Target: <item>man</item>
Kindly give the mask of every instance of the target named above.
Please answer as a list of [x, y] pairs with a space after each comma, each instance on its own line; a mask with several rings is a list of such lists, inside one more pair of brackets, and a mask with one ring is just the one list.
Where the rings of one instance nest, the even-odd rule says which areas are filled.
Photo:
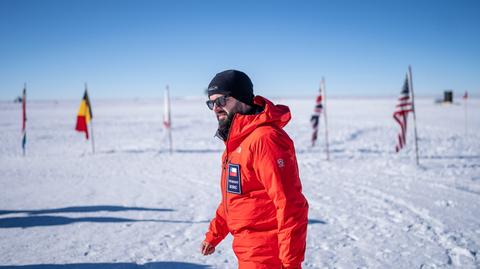
[[237, 257], [240, 269], [299, 269], [304, 258], [306, 243], [308, 204], [302, 192], [293, 142], [282, 128], [287, 124], [291, 117], [288, 106], [276, 105], [261, 96], [254, 96], [252, 82], [245, 73], [234, 70], [227, 70], [216, 75], [208, 86], [208, 107], [215, 112], [219, 125], [216, 135], [225, 142], [226, 148], [222, 157], [222, 173], [221, 180], [222, 200], [210, 225], [200, 249], [203, 255], [211, 255], [217, 246], [230, 232], [233, 236], [233, 249]]

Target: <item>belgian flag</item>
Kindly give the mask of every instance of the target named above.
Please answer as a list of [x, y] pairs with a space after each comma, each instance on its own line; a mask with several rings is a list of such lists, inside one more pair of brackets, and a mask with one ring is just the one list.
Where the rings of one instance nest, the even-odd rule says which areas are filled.
[[89, 138], [88, 125], [93, 117], [90, 101], [88, 95], [87, 91], [86, 89], [82, 100], [80, 106], [77, 116], [76, 130], [80, 132], [85, 132], [86, 137], [87, 141]]

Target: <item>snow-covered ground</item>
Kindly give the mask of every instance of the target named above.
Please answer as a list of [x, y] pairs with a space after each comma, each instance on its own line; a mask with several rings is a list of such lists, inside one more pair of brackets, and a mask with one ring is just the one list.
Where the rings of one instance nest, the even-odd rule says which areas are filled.
[[[95, 153], [91, 154], [91, 144], [85, 141], [84, 135], [73, 130], [80, 101], [34, 101], [29, 103], [27, 157], [22, 157], [20, 127], [21, 113], [19, 104], [0, 102], [0, 268], [20, 268], [39, 269], [52, 268], [109, 269], [132, 268], [236, 268], [236, 259], [231, 249], [231, 236], [222, 242], [214, 255], [206, 257], [199, 254], [199, 245], [220, 199], [219, 183], [220, 163], [223, 143], [214, 137], [216, 120], [201, 98], [173, 99], [172, 108], [174, 151], [170, 156], [162, 121], [162, 100], [93, 100]], [[398, 154], [393, 151], [398, 127], [392, 117], [397, 98], [385, 99], [332, 98], [328, 100], [331, 160], [325, 161], [323, 133], [319, 135], [319, 146], [312, 149], [310, 143], [311, 129], [309, 120], [314, 104], [312, 99], [279, 99], [273, 100], [290, 106], [294, 117], [286, 129], [295, 142], [304, 192], [310, 204], [307, 250], [303, 268], [480, 268], [480, 100], [470, 98], [468, 108], [468, 127], [466, 131], [463, 105], [437, 105], [430, 99], [417, 99], [418, 140], [421, 166], [416, 167], [412, 122], [410, 118], [407, 147]]]

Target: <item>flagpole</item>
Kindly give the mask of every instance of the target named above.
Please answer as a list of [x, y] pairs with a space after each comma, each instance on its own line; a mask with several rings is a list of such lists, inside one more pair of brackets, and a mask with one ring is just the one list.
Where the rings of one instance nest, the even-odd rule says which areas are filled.
[[465, 125], [465, 138], [469, 137], [468, 136], [468, 113], [467, 115], [468, 107], [468, 94], [466, 91], [463, 98], [464, 99], [464, 103]]
[[94, 139], [93, 124], [93, 120], [91, 120], [90, 125], [90, 129], [92, 141], [92, 151], [94, 155], [95, 153], [95, 148]]
[[419, 164], [418, 143], [418, 138], [416, 122], [416, 111], [414, 97], [414, 92], [412, 78], [412, 73], [410, 64], [408, 68], [409, 76], [409, 86], [411, 90], [412, 98], [412, 108], [414, 123], [414, 127], [415, 143], [416, 161], [417, 167]]
[[166, 85], [166, 89], [164, 97], [165, 100], [164, 101], [165, 108], [164, 115], [164, 125], [166, 128], [168, 133], [169, 145], [169, 151], [171, 155], [173, 152], [172, 134], [171, 131], [171, 121], [170, 106], [170, 102], [169, 87], [170, 86]]
[[[95, 150], [94, 135], [93, 122], [93, 118], [91, 114], [90, 116], [90, 130], [92, 145], [92, 153], [95, 154]], [[85, 83], [85, 92], [89, 91], [88, 90], [87, 83]], [[91, 103], [89, 103], [88, 106], [92, 106], [91, 105]], [[88, 107], [88, 109], [92, 109], [89, 107]], [[88, 97], [88, 92], [87, 95]]]
[[326, 152], [326, 156], [327, 162], [330, 158], [329, 157], [329, 146], [328, 133], [327, 114], [327, 96], [326, 92], [325, 81], [324, 77], [322, 77], [321, 87], [323, 88], [324, 102], [324, 112], [325, 130], [325, 134]]

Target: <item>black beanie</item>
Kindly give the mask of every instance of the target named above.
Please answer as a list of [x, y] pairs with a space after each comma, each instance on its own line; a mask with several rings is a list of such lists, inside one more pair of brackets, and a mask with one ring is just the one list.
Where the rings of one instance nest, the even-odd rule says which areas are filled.
[[215, 75], [215, 76], [212, 80], [208, 86], [207, 92], [209, 97], [214, 94], [225, 94], [231, 96], [240, 101], [244, 103], [249, 105], [253, 105], [253, 100], [254, 96], [253, 91], [253, 85], [249, 77], [244, 73], [240, 71], [234, 70], [226, 70]]

